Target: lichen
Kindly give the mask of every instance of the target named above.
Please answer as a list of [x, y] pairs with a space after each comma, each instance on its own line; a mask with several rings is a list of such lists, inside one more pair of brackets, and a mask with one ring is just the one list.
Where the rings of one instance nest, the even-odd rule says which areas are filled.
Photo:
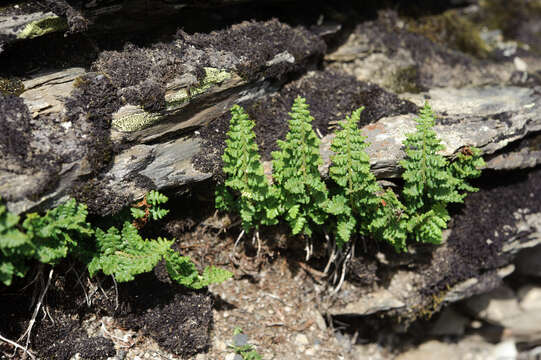
[[226, 71], [215, 68], [209, 67], [204, 68], [205, 73], [205, 77], [201, 80], [197, 86], [189, 88], [189, 90], [183, 89], [172, 95], [166, 99], [166, 103], [169, 110], [174, 109], [184, 103], [189, 101], [191, 98], [206, 92], [215, 85], [220, 83], [231, 78], [231, 73]]
[[45, 35], [45, 34], [57, 31], [61, 31], [67, 29], [68, 24], [65, 19], [57, 16], [51, 16], [38, 20], [34, 21], [26, 25], [25, 27], [17, 36], [18, 39], [30, 39]]
[[121, 131], [130, 132], [138, 131], [143, 129], [157, 122], [163, 118], [162, 114], [148, 112], [141, 109], [141, 112], [136, 113], [121, 117], [116, 119], [114, 117], [112, 121], [112, 126], [116, 129]]

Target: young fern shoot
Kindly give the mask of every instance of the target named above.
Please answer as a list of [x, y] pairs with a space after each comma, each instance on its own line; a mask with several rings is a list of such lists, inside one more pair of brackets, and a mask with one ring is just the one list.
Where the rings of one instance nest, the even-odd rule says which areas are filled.
[[313, 232], [313, 224], [322, 225], [327, 217], [325, 207], [328, 191], [320, 176], [318, 167], [322, 162], [319, 151], [319, 141], [311, 125], [313, 118], [310, 114], [308, 106], [304, 98], [296, 97], [290, 113], [289, 128], [285, 141], [278, 140], [279, 151], [272, 152], [273, 162], [273, 175], [281, 213], [285, 215], [285, 219], [289, 224], [294, 235], [301, 233], [309, 238]]
[[369, 144], [365, 142], [365, 138], [358, 126], [361, 112], [365, 108], [360, 108], [339, 124], [343, 128], [336, 133], [331, 145], [331, 150], [336, 154], [331, 157], [332, 164], [329, 170], [330, 177], [339, 187], [339, 192], [331, 198], [327, 204], [327, 211], [337, 217], [336, 230], [336, 241], [339, 248], [349, 241], [353, 233], [358, 233], [362, 235], [368, 235], [369, 227], [380, 201], [376, 194], [380, 189], [375, 177], [370, 170], [370, 162], [369, 157], [365, 150]]
[[216, 206], [218, 210], [234, 211], [240, 214], [243, 231], [239, 237], [245, 232], [255, 229], [255, 235], [259, 239], [258, 229], [260, 225], [271, 225], [277, 223], [278, 209], [269, 182], [265, 176], [258, 151], [258, 147], [255, 141], [254, 123], [239, 105], [234, 105], [231, 110], [232, 116], [226, 142], [227, 146], [222, 157], [224, 164], [223, 171], [228, 176], [224, 184], [216, 189]]

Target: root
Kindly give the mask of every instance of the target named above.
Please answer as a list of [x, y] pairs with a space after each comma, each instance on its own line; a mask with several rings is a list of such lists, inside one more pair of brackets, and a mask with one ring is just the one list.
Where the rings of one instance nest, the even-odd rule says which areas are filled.
[[[28, 349], [30, 342], [31, 336], [31, 332], [40, 309], [51, 282], [54, 271], [51, 267], [48, 277], [47, 282], [43, 290], [40, 295], [29, 323], [28, 327], [21, 337], [17, 340], [20, 341], [26, 337], [25, 349]], [[26, 350], [22, 358], [22, 359], [26, 359], [26, 355], [29, 353]]]
[[237, 248], [238, 244], [242, 238], [244, 236], [245, 232], [246, 231], [242, 230], [235, 242], [234, 247], [234, 251]]
[[115, 312], [118, 308], [119, 304], [119, 299], [118, 286], [116, 280], [114, 276], [112, 276], [113, 284], [114, 282], [115, 296]]
[[336, 294], [340, 289], [344, 282], [347, 268], [347, 266], [351, 258], [354, 254], [355, 250], [355, 242], [353, 242], [342, 263], [340, 280], [336, 287], [331, 291], [331, 294]]
[[306, 255], [305, 259], [306, 263], [310, 259], [312, 254], [313, 254], [313, 244], [310, 237], [306, 237], [306, 244], [305, 249]]
[[257, 241], [257, 250], [256, 257], [258, 258], [260, 257], [261, 247], [261, 241], [259, 231], [255, 231], [254, 236]]
[[[332, 243], [332, 249], [330, 253], [328, 262], [323, 272], [326, 274], [328, 274], [330, 268], [332, 263], [334, 262], [337, 256], [337, 246], [335, 242]], [[331, 246], [331, 241], [328, 235], [326, 234], [325, 233], [326, 240], [327, 238], [328, 248], [330, 248]]]
[[13, 341], [6, 338], [1, 335], [0, 336], [0, 341], [2, 341], [14, 347], [15, 347], [16, 352], [17, 350], [21, 350], [23, 351], [25, 355], [23, 356], [29, 355], [31, 359], [36, 359], [36, 357], [32, 352], [27, 349], [27, 347], [24, 347]]

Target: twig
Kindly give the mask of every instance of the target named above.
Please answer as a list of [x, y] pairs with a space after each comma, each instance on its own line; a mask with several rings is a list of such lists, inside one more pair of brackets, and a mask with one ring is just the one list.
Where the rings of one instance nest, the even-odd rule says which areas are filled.
[[3, 341], [8, 344], [13, 346], [17, 349], [20, 349], [24, 351], [24, 353], [29, 355], [32, 359], [36, 359], [35, 355], [25, 347], [24, 347], [13, 341], [6, 338], [1, 335], [0, 336], [0, 340]]
[[[27, 349], [29, 345], [31, 336], [31, 332], [33, 327], [44, 298], [47, 292], [51, 282], [54, 271], [53, 267], [49, 272], [48, 279], [46, 285], [44, 289], [41, 293], [37, 304], [35, 308], [27, 329], [19, 339], [20, 342], [25, 336], [27, 337], [25, 347]], [[25, 359], [27, 353], [26, 351], [22, 358]]]

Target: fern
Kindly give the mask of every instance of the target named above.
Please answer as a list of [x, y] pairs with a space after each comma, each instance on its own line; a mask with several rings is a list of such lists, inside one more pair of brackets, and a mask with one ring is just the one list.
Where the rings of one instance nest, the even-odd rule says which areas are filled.
[[32, 256], [34, 252], [34, 247], [29, 237], [18, 229], [19, 216], [13, 214], [7, 211], [6, 207], [0, 204], [0, 282], [7, 286], [11, 285], [13, 276], [24, 277], [28, 268], [26, 264], [26, 259]]
[[66, 203], [62, 204], [55, 208], [47, 211], [45, 215], [41, 216], [36, 213], [32, 213], [28, 214], [22, 225], [35, 247], [34, 257], [42, 263], [54, 265], [64, 258], [77, 247], [79, 239], [92, 236], [94, 232], [89, 223], [85, 222], [88, 213], [85, 205], [76, 203], [75, 199], [70, 199]]
[[406, 213], [406, 208], [398, 199], [396, 195], [391, 189], [387, 189], [380, 198], [378, 207], [369, 226], [369, 231], [376, 239], [390, 243], [394, 247], [397, 252], [406, 251], [406, 241], [408, 232], [407, 225], [408, 216]]
[[292, 230], [293, 235], [301, 233], [311, 237], [313, 224], [322, 225], [327, 216], [325, 211], [328, 191], [320, 176], [318, 165], [323, 164], [319, 152], [319, 140], [312, 128], [311, 123], [313, 119], [310, 114], [308, 106], [303, 98], [297, 97], [290, 112], [289, 129], [285, 141], [278, 140], [279, 151], [273, 152], [273, 176], [276, 186], [278, 199], [280, 206], [280, 213], [283, 213]]
[[168, 201], [168, 197], [154, 190], [151, 190], [146, 197], [147, 201], [150, 206], [149, 211], [151, 216], [153, 220], [157, 220], [161, 219], [166, 216], [170, 210], [161, 208], [159, 205], [164, 204]]
[[224, 185], [217, 188], [216, 193], [216, 207], [220, 210], [231, 210], [239, 213], [242, 220], [242, 226], [245, 231], [258, 228], [260, 224], [265, 225], [275, 224], [278, 213], [277, 208], [270, 185], [264, 174], [253, 130], [254, 124], [240, 106], [236, 105], [231, 108], [232, 116], [226, 142], [227, 146], [222, 157], [224, 164], [223, 172], [228, 176]]
[[480, 149], [472, 146], [465, 146], [458, 154], [456, 159], [451, 164], [451, 171], [454, 177], [459, 180], [457, 187], [459, 191], [463, 191], [474, 192], [479, 190], [472, 186], [466, 182], [467, 179], [479, 177], [481, 173], [480, 169], [484, 167], [485, 163], [481, 155]]
[[88, 265], [90, 276], [94, 276], [95, 273], [100, 270], [107, 275], [113, 275], [117, 281], [122, 282], [133, 280], [135, 275], [151, 271], [163, 257], [170, 248], [173, 242], [160, 238], [156, 240], [144, 240], [139, 234], [137, 228], [128, 222], [125, 222], [121, 232], [117, 228], [111, 227], [106, 233], [100, 229], [96, 229], [96, 242], [98, 254]]
[[470, 168], [480, 164], [479, 157], [464, 158], [451, 167], [447, 160], [439, 152], [444, 148], [433, 129], [435, 118], [430, 106], [426, 103], [417, 120], [417, 132], [409, 134], [404, 142], [406, 154], [406, 158], [399, 163], [405, 170], [402, 176], [405, 182], [403, 193], [409, 217], [408, 224], [408, 231], [412, 233], [416, 241], [440, 244], [442, 239], [442, 230], [446, 228], [450, 217], [446, 208], [448, 203], [461, 203], [466, 194], [458, 191], [473, 189], [465, 182], [465, 178], [480, 174]]
[[219, 283], [229, 279], [232, 275], [229, 271], [211, 266], [205, 268], [202, 275], [199, 274], [194, 264], [189, 257], [182, 256], [170, 249], [166, 256], [166, 267], [171, 278], [173, 280], [180, 284], [193, 289], [200, 289], [214, 283]]
[[336, 231], [337, 243], [340, 247], [350, 239], [355, 230], [362, 235], [368, 235], [368, 229], [379, 202], [376, 192], [380, 190], [374, 175], [370, 172], [370, 161], [365, 149], [368, 145], [358, 126], [362, 109], [361, 107], [340, 123], [342, 129], [338, 131], [330, 146], [335, 155], [331, 157], [332, 164], [329, 170], [329, 175], [340, 188], [340, 192], [334, 196], [327, 204], [327, 211], [337, 216]]

